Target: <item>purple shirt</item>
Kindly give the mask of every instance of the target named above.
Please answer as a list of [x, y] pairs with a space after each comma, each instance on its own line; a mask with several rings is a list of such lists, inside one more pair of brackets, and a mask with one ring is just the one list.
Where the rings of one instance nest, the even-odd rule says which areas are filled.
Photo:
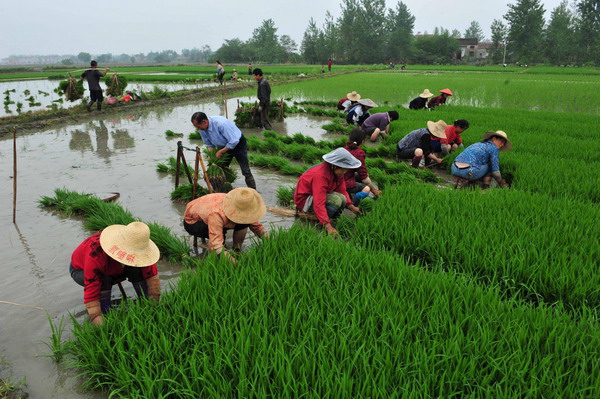
[[387, 126], [390, 122], [389, 114], [386, 112], [382, 113], [378, 113], [370, 116], [363, 122], [362, 127], [363, 129], [372, 127], [377, 128], [381, 130], [385, 130]]

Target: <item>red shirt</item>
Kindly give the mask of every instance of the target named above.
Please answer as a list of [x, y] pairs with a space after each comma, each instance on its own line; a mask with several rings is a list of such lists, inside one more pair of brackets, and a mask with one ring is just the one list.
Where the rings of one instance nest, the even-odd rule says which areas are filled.
[[346, 204], [352, 204], [348, 194], [343, 176], [339, 176], [335, 175], [330, 164], [325, 162], [309, 169], [300, 176], [294, 195], [294, 201], [297, 207], [303, 209], [307, 199], [311, 194], [313, 197], [313, 209], [321, 224], [331, 223], [325, 207], [326, 203], [326, 195], [333, 192], [337, 192], [343, 194], [346, 198]]
[[450, 144], [454, 143], [458, 144], [462, 144], [462, 139], [459, 132], [458, 134], [456, 131], [456, 127], [453, 125], [448, 125], [450, 126], [446, 126], [445, 130], [446, 138], [441, 139], [432, 135], [431, 136], [431, 140], [441, 141], [442, 144]]
[[428, 107], [430, 108], [434, 107], [439, 106], [446, 103], [446, 97], [442, 96], [444, 95], [440, 95], [430, 99], [428, 103]]
[[[96, 233], [83, 241], [72, 254], [71, 263], [74, 269], [84, 271], [84, 303], [86, 303], [100, 299], [100, 295], [103, 276], [117, 276], [123, 273], [123, 268], [128, 266], [123, 265], [106, 254], [100, 245], [100, 233]], [[147, 279], [158, 274], [156, 264], [149, 266], [140, 268], [144, 279]]]
[[365, 151], [358, 147], [354, 149], [351, 149], [347, 146], [343, 147], [350, 152], [354, 157], [361, 161], [361, 165], [359, 168], [353, 169], [348, 170], [344, 175], [345, 184], [347, 189], [355, 186], [356, 184], [355, 173], [358, 173], [362, 181], [368, 177], [368, 173], [366, 168], [365, 161], [366, 155]]

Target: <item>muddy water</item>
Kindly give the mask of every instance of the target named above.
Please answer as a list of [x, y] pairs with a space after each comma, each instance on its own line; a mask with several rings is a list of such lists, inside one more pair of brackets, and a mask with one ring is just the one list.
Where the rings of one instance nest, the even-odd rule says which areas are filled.
[[[0, 251], [2, 255], [0, 289], [0, 300], [45, 308], [54, 321], [70, 313], [83, 317], [82, 289], [73, 282], [67, 272], [71, 252], [89, 233], [78, 218], [64, 218], [37, 206], [37, 200], [43, 195], [52, 196], [56, 187], [101, 195], [111, 192], [121, 192], [120, 204], [145, 221], [154, 221], [169, 227], [177, 234], [186, 235], [181, 224], [184, 205], [172, 203], [168, 197], [174, 185], [173, 177], [157, 173], [155, 164], [175, 155], [177, 141], [164, 138], [166, 129], [185, 133], [184, 145], [191, 147], [195, 145], [186, 138], [193, 129], [188, 118], [196, 111], [203, 111], [210, 115], [225, 115], [224, 103], [199, 103], [190, 105], [135, 112], [123, 117], [115, 117], [101, 112], [90, 122], [18, 136], [17, 142], [18, 160], [18, 187], [16, 224], [12, 225], [12, 137], [0, 137], [0, 227]], [[0, 355], [11, 363], [13, 380], [26, 378], [28, 391], [32, 398], [101, 398], [102, 394], [82, 392], [74, 373], [42, 356], [50, 352], [44, 345], [51, 333], [45, 312], [34, 308], [0, 303]], [[272, 124], [278, 132], [291, 134], [300, 132], [321, 140], [325, 132], [320, 127], [325, 119], [292, 115], [285, 122]], [[269, 206], [275, 206], [277, 186], [296, 182], [293, 178], [282, 177], [266, 171], [253, 169], [259, 190]], [[181, 268], [175, 265], [161, 263], [159, 267], [161, 278], [165, 284], [176, 280]], [[268, 229], [292, 224], [292, 219], [267, 213], [265, 220]], [[228, 108], [230, 120], [238, 99], [229, 99]], [[234, 187], [245, 186], [240, 172]], [[251, 130], [243, 132], [249, 135], [259, 133]], [[193, 152], [185, 154], [191, 162]], [[242, 98], [243, 102], [254, 98]]]
[[[29, 80], [25, 81], [20, 81], [0, 82], [0, 92], [4, 101], [5, 95], [5, 91], [14, 89], [16, 91], [9, 93], [10, 99], [15, 104], [10, 104], [6, 109], [3, 105], [0, 109], [0, 117], [17, 115], [17, 102], [22, 103], [21, 113], [43, 110], [51, 108], [52, 104], [56, 104], [60, 108], [69, 108], [81, 104], [81, 101], [71, 102], [64, 100], [64, 96], [60, 96], [53, 91], [58, 87], [59, 80]], [[140, 83], [130, 82], [127, 87], [127, 91], [133, 91], [137, 93], [145, 92], [149, 92], [156, 86], [168, 91], [195, 89], [206, 87], [213, 87], [218, 84], [212, 82], [192, 83]], [[86, 90], [84, 94], [84, 101], [89, 98], [89, 91], [87, 91], [87, 84], [83, 83]], [[33, 95], [33, 103], [39, 103], [39, 105], [34, 105], [26, 99]], [[106, 85], [101, 83], [102, 90], [106, 89]], [[26, 94], [26, 90], [29, 90], [29, 94]]]

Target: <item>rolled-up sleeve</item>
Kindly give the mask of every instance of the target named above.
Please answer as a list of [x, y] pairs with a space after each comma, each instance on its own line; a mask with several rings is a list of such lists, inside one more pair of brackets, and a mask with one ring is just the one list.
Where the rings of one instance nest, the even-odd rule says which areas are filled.
[[224, 223], [220, 215], [216, 213], [213, 213], [208, 216], [208, 224], [207, 222], [209, 233], [209, 250], [214, 250], [219, 255], [223, 251], [224, 241], [224, 237], [223, 233]]

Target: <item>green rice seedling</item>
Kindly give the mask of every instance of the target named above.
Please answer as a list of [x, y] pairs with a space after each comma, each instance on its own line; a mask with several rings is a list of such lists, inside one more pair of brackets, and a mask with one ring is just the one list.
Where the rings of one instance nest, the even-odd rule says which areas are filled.
[[188, 136], [190, 140], [202, 140], [202, 139], [201, 135], [199, 131], [195, 131], [195, 132], [190, 133], [189, 136]]
[[301, 105], [314, 105], [326, 107], [337, 107], [337, 101], [332, 101], [312, 100], [306, 100], [302, 101], [295, 101], [294, 104]]
[[0, 378], [0, 398], [7, 399], [25, 399], [30, 396], [23, 390], [26, 384], [24, 378], [21, 382], [15, 383], [7, 379]]
[[600, 293], [597, 289], [599, 281], [595, 259], [600, 258], [600, 248], [592, 238], [600, 235], [600, 226], [594, 223], [582, 225], [581, 220], [594, 220], [600, 216], [599, 210], [594, 205], [581, 203], [576, 206], [567, 198], [557, 199], [541, 194], [532, 194], [516, 190], [493, 190], [483, 195], [480, 190], [441, 190], [429, 185], [404, 185], [389, 186], [370, 215], [356, 222], [356, 234], [353, 238], [357, 245], [391, 251], [432, 265], [442, 263], [451, 270], [472, 275], [484, 282], [501, 287], [506, 296], [515, 296], [537, 303], [561, 303], [579, 314], [585, 307], [597, 312], [600, 307]]
[[43, 95], [45, 97], [49, 96], [50, 94], [50, 93], [40, 90], [38, 90], [38, 94]]
[[127, 81], [127, 77], [119, 75], [115, 73], [116, 74], [107, 75], [104, 80], [104, 82], [107, 86], [106, 93], [107, 96], [115, 97], [123, 95], [125, 89], [128, 83]]
[[188, 202], [192, 200], [192, 191], [193, 189], [192, 184], [184, 184], [179, 186], [172, 191], [169, 197], [173, 200]]
[[102, 327], [74, 322], [71, 352], [75, 367], [86, 370], [85, 378], [92, 387], [102, 388], [108, 395], [131, 398], [186, 397], [295, 397], [310, 391], [315, 397], [367, 397], [599, 397], [597, 353], [600, 337], [596, 318], [586, 313], [576, 322], [557, 307], [543, 305], [533, 308], [513, 298], [503, 299], [497, 286], [483, 287], [476, 280], [453, 272], [431, 273], [390, 252], [361, 248], [354, 243], [331, 239], [313, 230], [297, 226], [285, 232], [276, 232], [239, 260], [237, 269], [212, 255], [197, 263], [197, 269], [184, 272], [175, 287], [162, 295], [159, 305], [142, 300], [108, 314]]
[[347, 134], [356, 126], [350, 125], [346, 126], [341, 123], [331, 122], [322, 126], [323, 129], [330, 133], [334, 133]]
[[373, 208], [375, 202], [376, 201], [372, 198], [367, 197], [367, 198], [362, 199], [359, 204], [359, 207], [363, 215], [371, 212]]
[[71, 102], [76, 101], [82, 98], [85, 90], [83, 84], [83, 79], [77, 79], [73, 77], [69, 77], [67, 80], [63, 80], [59, 82], [58, 89], [60, 93], [64, 93], [66, 99]]
[[313, 145], [315, 144], [315, 140], [311, 137], [303, 135], [301, 133], [297, 133], [292, 136], [293, 141], [299, 144], [309, 144]]
[[[176, 163], [178, 163], [174, 157], [169, 157], [166, 163], [161, 163], [157, 164], [157, 172], [172, 174], [172, 175], [176, 174], [177, 167]], [[185, 175], [185, 170], [182, 162], [180, 165], [180, 174], [181, 176]], [[194, 169], [188, 165], [188, 172], [192, 177], [194, 173]]]
[[254, 166], [260, 167], [264, 167], [276, 170], [285, 175], [299, 176], [305, 171], [309, 168], [305, 166], [297, 166], [290, 163], [287, 159], [282, 157], [274, 156], [257, 155], [251, 154], [249, 157], [249, 162]]
[[329, 109], [325, 109], [313, 107], [304, 107], [305, 113], [315, 116], [325, 116], [334, 118], [336, 117], [340, 117], [341, 114], [339, 110]]
[[64, 317], [63, 315], [57, 323], [54, 322], [47, 312], [47, 316], [51, 329], [51, 338], [49, 343], [45, 343], [52, 353], [47, 356], [51, 358], [57, 363], [61, 362], [66, 351], [64, 347], [65, 344], [62, 342], [62, 338], [65, 328]]
[[296, 187], [294, 186], [279, 186], [276, 191], [276, 195], [278, 204], [287, 207], [292, 207], [294, 203], [293, 197]]
[[166, 130], [165, 133], [166, 136], [169, 137], [183, 137], [184, 134], [182, 133], [175, 133], [174, 131], [170, 130]]
[[150, 229], [151, 233], [150, 239], [161, 249], [161, 256], [174, 263], [176, 262], [180, 262], [183, 256], [188, 256], [190, 249], [190, 247], [186, 239], [174, 236], [169, 228], [158, 224], [154, 222], [152, 222], [147, 224]]

